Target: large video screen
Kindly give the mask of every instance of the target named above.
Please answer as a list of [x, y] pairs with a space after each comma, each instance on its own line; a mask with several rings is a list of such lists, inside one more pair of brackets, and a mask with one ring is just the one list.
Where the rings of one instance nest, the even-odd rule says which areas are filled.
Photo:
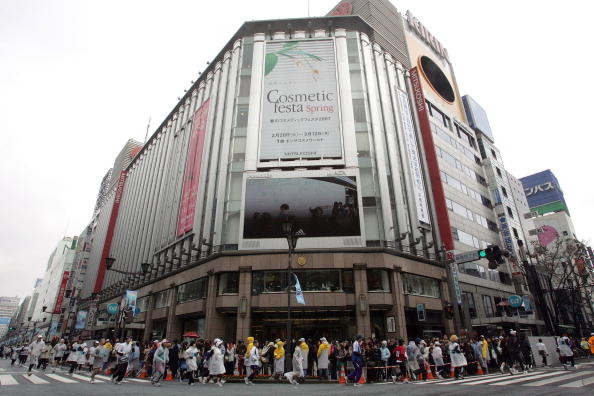
[[293, 222], [295, 230], [302, 229], [306, 237], [361, 236], [359, 217], [357, 183], [355, 176], [343, 176], [341, 177], [281, 178], [259, 179], [248, 179], [246, 184], [243, 239], [284, 238], [281, 223], [287, 221]]

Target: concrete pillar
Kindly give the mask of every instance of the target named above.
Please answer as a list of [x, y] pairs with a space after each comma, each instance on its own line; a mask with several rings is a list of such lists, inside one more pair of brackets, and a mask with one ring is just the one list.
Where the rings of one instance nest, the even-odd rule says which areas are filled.
[[180, 321], [176, 315], [177, 295], [175, 286], [175, 283], [172, 283], [169, 295], [169, 304], [167, 310], [167, 315], [166, 336], [168, 339], [173, 340], [177, 339], [178, 341], [181, 337], [181, 328]]
[[[242, 340], [251, 335], [251, 295], [252, 273], [252, 266], [246, 266], [244, 267], [239, 267], [239, 290], [238, 297], [239, 295], [236, 330], [236, 339]], [[241, 311], [245, 308], [244, 312]]]
[[145, 326], [143, 336], [143, 340], [151, 340], [152, 327], [153, 323], [152, 316], [152, 312], [154, 308], [154, 294], [150, 291], [148, 295], [148, 299], [147, 308], [145, 314]]
[[367, 294], [367, 263], [353, 263], [355, 290], [355, 305], [356, 321], [357, 333], [362, 335], [365, 337], [370, 337], [372, 332], [369, 305]]
[[402, 268], [398, 266], [394, 266], [391, 277], [390, 277], [393, 300], [393, 306], [387, 313], [387, 317], [394, 317], [394, 332], [387, 332], [387, 338], [407, 339], [407, 335], [405, 315], [405, 302], [402, 284]]
[[221, 338], [225, 336], [225, 317], [216, 311], [217, 283], [217, 277], [213, 270], [209, 270], [208, 273], [208, 290], [206, 303], [205, 322], [205, 333], [204, 338], [211, 339], [218, 337]]

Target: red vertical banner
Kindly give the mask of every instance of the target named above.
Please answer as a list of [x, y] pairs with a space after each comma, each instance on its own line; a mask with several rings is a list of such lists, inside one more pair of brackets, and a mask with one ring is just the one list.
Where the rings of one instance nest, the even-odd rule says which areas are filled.
[[178, 216], [177, 229], [177, 235], [180, 236], [193, 229], [194, 218], [200, 178], [200, 171], [206, 132], [208, 111], [210, 100], [206, 100], [194, 114], [185, 169], [183, 186]]
[[120, 204], [127, 176], [127, 171], [121, 171], [116, 189], [115, 196], [109, 221], [104, 244], [103, 247], [101, 259], [99, 264], [97, 276], [94, 289], [94, 292], [99, 292], [102, 290], [106, 269], [105, 259], [109, 256], [111, 245], [119, 212]]
[[58, 292], [55, 305], [54, 307], [53, 314], [57, 314], [61, 313], [61, 309], [64, 298], [65, 292], [67, 285], [69, 277], [69, 271], [65, 271], [62, 278]]
[[419, 121], [422, 140], [428, 166], [428, 172], [431, 183], [432, 191], [436, 212], [439, 233], [446, 250], [454, 250], [454, 245], [448, 211], [445, 199], [445, 195], [441, 179], [439, 166], [432, 134], [427, 107], [419, 77], [418, 69], [415, 67], [409, 70], [413, 91], [415, 104]]

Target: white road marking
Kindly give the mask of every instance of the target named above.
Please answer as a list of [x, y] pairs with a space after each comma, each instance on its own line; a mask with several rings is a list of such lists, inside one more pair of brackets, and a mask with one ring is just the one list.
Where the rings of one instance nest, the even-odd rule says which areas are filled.
[[[85, 376], [77, 374], [73, 374], [72, 377], [79, 379], [83, 381], [90, 382], [90, 377]], [[104, 381], [97, 379], [95, 379], [95, 382], [99, 383], [103, 383]]]
[[60, 376], [56, 374], [46, 374], [46, 376], [60, 382], [65, 383], [78, 383], [78, 381], [71, 380], [71, 379]]
[[562, 387], [573, 387], [571, 388], [586, 386], [594, 383], [594, 376], [589, 378], [583, 379], [569, 383], [561, 385], [559, 386]]
[[592, 371], [582, 371], [584, 372], [579, 372], [563, 375], [553, 378], [543, 380], [527, 384], [521, 385], [524, 386], [540, 386], [562, 381], [568, 379], [577, 377], [587, 375], [592, 373]]
[[461, 380], [450, 380], [446, 382], [437, 383], [441, 385], [442, 385], [450, 383], [453, 384], [463, 384], [463, 383], [475, 381], [487, 378], [493, 378], [497, 377], [499, 380], [499, 378], [503, 378], [506, 376], [503, 374], [497, 373], [499, 374], [495, 374], [488, 376], [484, 376], [468, 378]]
[[530, 380], [537, 378], [539, 379], [541, 378], [548, 377], [553, 375], [557, 375], [560, 373], [556, 372], [542, 372], [538, 374], [531, 377], [522, 377], [505, 381], [495, 383], [490, 385], [502, 386], [506, 385], [513, 384]]
[[8, 385], [18, 385], [18, 383], [13, 376], [9, 375], [0, 375], [0, 384], [1, 386]]
[[44, 380], [45, 379], [40, 378], [35, 375], [27, 376], [29, 375], [23, 374], [23, 377], [34, 384], [49, 384], [49, 382]]
[[[483, 384], [502, 380], [504, 378], [490, 378], [492, 379], [479, 380], [472, 382], [463, 383], [462, 385], [472, 385]], [[518, 374], [517, 377], [525, 378], [529, 378], [539, 373], [529, 373], [527, 374]]]

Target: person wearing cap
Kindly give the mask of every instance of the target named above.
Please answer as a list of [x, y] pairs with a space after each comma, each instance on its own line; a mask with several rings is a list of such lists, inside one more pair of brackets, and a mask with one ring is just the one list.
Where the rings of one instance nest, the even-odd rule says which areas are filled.
[[381, 370], [381, 374], [384, 380], [387, 380], [388, 376], [388, 368], [387, 368], [391, 353], [390, 354], [390, 349], [388, 348], [388, 344], [387, 340], [383, 340], [381, 343], [380, 352], [380, 357], [381, 367], [383, 367]]
[[300, 344], [305, 342], [305, 338], [300, 338], [293, 352], [292, 363], [292, 371], [285, 373], [285, 377], [287, 378], [290, 383], [296, 386], [299, 385], [295, 378], [303, 377], [304, 370], [303, 367], [303, 352]]
[[154, 354], [153, 363], [153, 375], [151, 379], [151, 384], [154, 386], [161, 386], [160, 380], [164, 377], [166, 370], [166, 366], [169, 361], [169, 342], [167, 339], [163, 339], [156, 350]]
[[130, 354], [132, 350], [132, 341], [129, 336], [124, 342], [118, 344], [115, 349], [116, 357], [117, 358], [116, 369], [113, 374], [112, 381], [115, 379], [117, 385], [121, 384], [127, 370], [130, 358]]
[[438, 379], [444, 379], [443, 375], [444, 369], [445, 364], [443, 358], [443, 352], [441, 348], [441, 345], [439, 341], [435, 341], [433, 349], [432, 352], [432, 356], [436, 367], [436, 371]]
[[62, 363], [64, 358], [65, 352], [67, 349], [67, 345], [65, 344], [64, 339], [60, 339], [60, 341], [55, 345], [54, 350], [52, 365], [52, 372], [56, 373], [55, 372], [56, 367]]
[[276, 339], [274, 347], [274, 351], [273, 355], [274, 359], [273, 373], [270, 379], [278, 379], [282, 378], [284, 372], [285, 352], [284, 347], [284, 343], [280, 339]]
[[571, 367], [575, 367], [574, 356], [571, 347], [569, 338], [566, 336], [562, 336], [558, 343], [558, 350], [560, 355], [560, 359], [563, 365], [566, 371], [569, 363], [571, 363]]
[[41, 356], [42, 349], [46, 346], [42, 338], [42, 335], [38, 334], [33, 342], [31, 342], [29, 346], [30, 352], [29, 368], [27, 373], [30, 377], [33, 366], [37, 365], [40, 354]]
[[510, 330], [509, 336], [506, 339], [503, 345], [503, 358], [507, 365], [511, 376], [518, 372], [513, 368], [517, 363], [525, 374], [527, 371], [524, 365], [523, 360], [521, 353], [521, 345], [515, 330]]
[[362, 373], [363, 356], [362, 349], [363, 335], [357, 335], [354, 342], [353, 342], [351, 359], [354, 369], [347, 377], [348, 382], [346, 383], [351, 383], [355, 386], [360, 386], [359, 381], [361, 377]]
[[306, 377], [309, 366], [309, 346], [305, 340], [305, 339], [299, 343], [302, 351], [303, 361], [303, 377]]
[[188, 378], [188, 386], [194, 386], [194, 382], [195, 373], [198, 369], [197, 358], [199, 352], [196, 346], [196, 341], [191, 341], [189, 347], [184, 350], [182, 356], [186, 363], [187, 370], [185, 374]]
[[248, 377], [251, 373], [250, 368], [248, 361], [249, 359], [249, 355], [252, 349], [253, 349], [254, 337], [250, 336], [246, 338], [246, 351], [244, 356], [245, 364], [244, 363], [245, 369], [245, 376], [244, 380], [246, 381], [246, 385], [248, 382]]
[[464, 355], [461, 350], [458, 342], [458, 338], [455, 334], [450, 337], [450, 342], [449, 349], [451, 364], [454, 368], [455, 379], [463, 379], [463, 371], [465, 366], [467, 366], [467, 361]]
[[259, 342], [255, 339], [252, 344], [251, 350], [248, 350], [247, 353], [248, 357], [247, 362], [250, 369], [250, 374], [245, 380], [246, 385], [255, 385], [252, 381], [257, 374], [259, 373], [261, 365], [260, 353], [259, 346]]
[[321, 337], [317, 352], [317, 358], [318, 374], [320, 379], [328, 379], [328, 372], [329, 358], [330, 346], [325, 337]]
[[90, 383], [93, 384], [95, 383], [95, 377], [102, 369], [103, 365], [108, 353], [107, 349], [104, 346], [104, 342], [102, 342], [95, 340], [92, 347], [89, 349], [89, 353], [91, 361], [91, 374]]
[[211, 355], [208, 361], [208, 365], [209, 375], [205, 382], [206, 384], [210, 378], [216, 377], [215, 382], [217, 386], [222, 387], [222, 376], [225, 372], [224, 361], [224, 356], [221, 351], [221, 347], [223, 343], [223, 341], [219, 339], [215, 339], [211, 347]]

